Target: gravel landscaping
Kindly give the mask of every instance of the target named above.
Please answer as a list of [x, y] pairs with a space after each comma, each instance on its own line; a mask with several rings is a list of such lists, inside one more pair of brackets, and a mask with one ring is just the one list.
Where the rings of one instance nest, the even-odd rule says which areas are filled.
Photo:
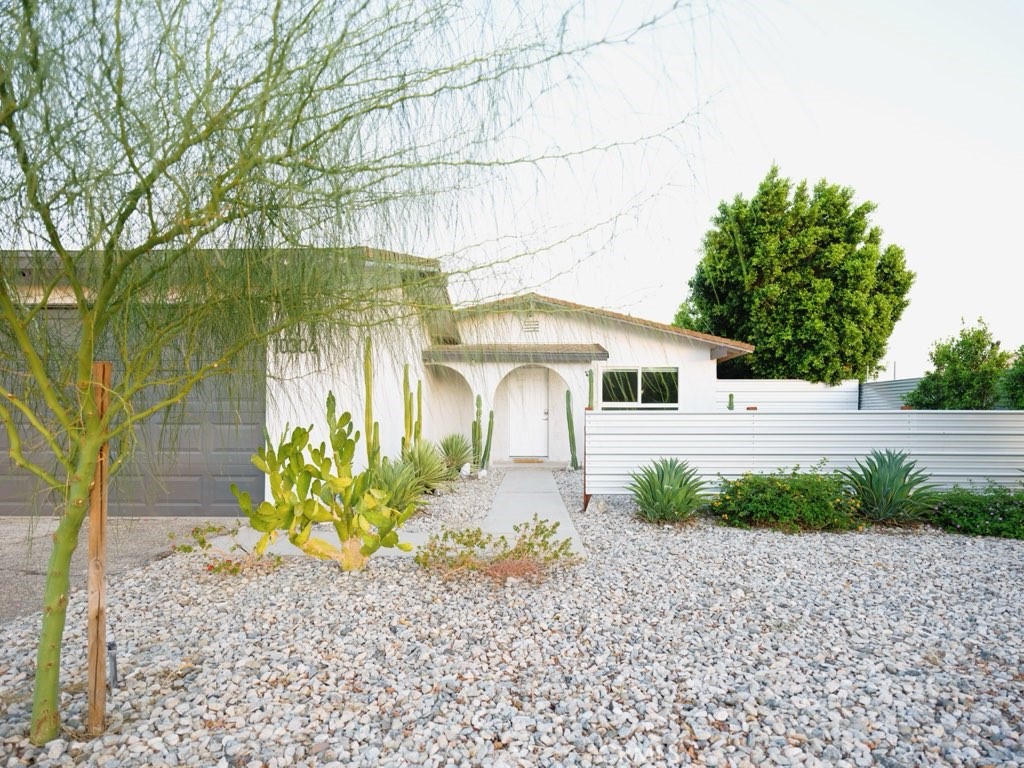
[[[22, 617], [3, 626], [0, 658], [0, 766], [203, 766], [596, 765], [1024, 765], [1024, 542], [920, 532], [789, 535], [719, 527], [707, 521], [681, 528], [657, 528], [632, 519], [627, 498], [596, 499], [587, 512], [579, 512], [580, 474], [555, 472], [587, 550], [587, 561], [538, 586], [518, 582], [496, 587], [484, 579], [441, 580], [406, 559], [374, 558], [365, 572], [344, 576], [333, 564], [291, 558], [275, 573], [236, 577], [203, 573], [201, 554], [176, 555], [110, 579], [109, 614], [123, 681], [108, 702], [109, 734], [92, 742], [75, 737], [84, 713], [84, 601], [69, 610], [64, 672], [66, 738], [36, 751], [25, 742], [37, 617]], [[489, 486], [466, 483], [437, 502], [465, 504]]]

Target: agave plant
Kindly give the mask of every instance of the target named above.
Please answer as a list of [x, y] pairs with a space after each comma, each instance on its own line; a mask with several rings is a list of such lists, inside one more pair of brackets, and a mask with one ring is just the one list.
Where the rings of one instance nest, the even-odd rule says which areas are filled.
[[904, 524], [920, 520], [923, 511], [931, 504], [935, 496], [935, 486], [928, 483], [928, 474], [916, 468], [916, 461], [910, 459], [908, 452], [887, 450], [883, 452], [874, 449], [863, 461], [857, 459], [857, 467], [841, 471], [842, 476], [859, 503], [859, 514], [870, 521], [878, 523]]
[[417, 474], [416, 467], [409, 462], [386, 457], [381, 459], [378, 465], [368, 471], [370, 486], [382, 490], [388, 494], [387, 502], [391, 507], [404, 510], [411, 505], [417, 508], [423, 505], [423, 496], [426, 490]]
[[457, 473], [461, 467], [473, 461], [472, 447], [468, 438], [459, 433], [452, 433], [442, 438], [438, 445], [444, 464], [452, 473]]
[[690, 519], [703, 504], [706, 482], [698, 476], [696, 470], [689, 467], [686, 463], [673, 458], [662, 458], [632, 474], [628, 489], [632, 494], [638, 509], [638, 515], [649, 522], [680, 522]]
[[412, 465], [420, 482], [426, 491], [433, 491], [437, 489], [446, 487], [455, 477], [455, 473], [446, 466], [441, 454], [435, 445], [425, 439], [405, 447], [402, 456], [403, 461]]

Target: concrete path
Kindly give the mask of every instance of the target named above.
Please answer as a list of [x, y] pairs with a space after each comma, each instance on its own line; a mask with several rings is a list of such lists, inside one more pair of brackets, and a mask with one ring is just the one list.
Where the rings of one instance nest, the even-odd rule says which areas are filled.
[[530, 521], [536, 514], [540, 519], [559, 523], [556, 539], [571, 538], [573, 550], [578, 555], [586, 554], [582, 542], [559, 492], [551, 471], [538, 468], [508, 468], [490, 509], [481, 524], [483, 531], [496, 535], [505, 535], [510, 541], [514, 540], [513, 526]]
[[[487, 533], [506, 536], [511, 542], [514, 538], [513, 526], [532, 520], [535, 513], [543, 520], [560, 523], [555, 539], [571, 538], [574, 554], [583, 555], [585, 550], [560, 494], [551, 471], [545, 468], [513, 468], [507, 468], [491, 507], [478, 526]], [[268, 549], [269, 553], [286, 556], [303, 554], [282, 535]], [[246, 549], [251, 549], [260, 538], [259, 533], [243, 525], [236, 538]], [[400, 532], [400, 539], [417, 547], [425, 543], [429, 537], [425, 532]], [[374, 556], [410, 557], [416, 552], [406, 553], [394, 548], [382, 548]], [[213, 540], [214, 545], [226, 550], [233, 543], [226, 536]], [[320, 535], [336, 545], [335, 534], [331, 531]]]

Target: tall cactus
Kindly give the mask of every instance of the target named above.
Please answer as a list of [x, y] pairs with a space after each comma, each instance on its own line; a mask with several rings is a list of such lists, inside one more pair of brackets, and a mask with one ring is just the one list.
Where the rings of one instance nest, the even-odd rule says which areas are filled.
[[579, 464], [577, 456], [576, 443], [572, 405], [571, 391], [566, 389], [566, 410], [570, 451], [571, 455], [571, 465], [574, 471], [579, 469]]
[[593, 369], [588, 369], [586, 374], [588, 379], [588, 408], [592, 410], [594, 407], [595, 381], [595, 374]]
[[413, 434], [413, 405], [409, 374], [409, 364], [405, 363], [403, 373], [403, 395], [404, 417], [404, 435], [401, 441], [401, 446], [403, 453], [407, 447], [412, 445]]
[[413, 438], [416, 443], [420, 442], [422, 431], [422, 380], [417, 380], [416, 403], [416, 416], [413, 433]]
[[402, 451], [411, 446], [420, 442], [422, 433], [422, 380], [417, 380], [416, 387], [415, 400], [412, 391], [410, 381], [410, 368], [408, 363], [404, 365], [403, 380], [404, 432], [401, 442]]
[[489, 415], [487, 433], [480, 464], [481, 469], [487, 469], [489, 466], [489, 460], [493, 433], [494, 421], [494, 411], [490, 410]]
[[482, 451], [482, 395], [477, 395], [475, 400], [476, 404], [476, 415], [471, 427], [471, 439], [473, 462], [474, 466], [481, 467]]
[[372, 339], [367, 335], [364, 348], [364, 377], [365, 397], [364, 428], [366, 435], [367, 467], [375, 467], [378, 463], [380, 454], [379, 445], [379, 427], [373, 419], [372, 389], [373, 385]]

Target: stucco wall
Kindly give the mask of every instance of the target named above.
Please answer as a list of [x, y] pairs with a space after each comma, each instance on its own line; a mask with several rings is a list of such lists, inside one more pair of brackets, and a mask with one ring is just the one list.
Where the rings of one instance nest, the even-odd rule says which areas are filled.
[[337, 340], [333, 356], [337, 358], [333, 364], [319, 365], [312, 355], [285, 355], [271, 352], [268, 359], [267, 403], [267, 429], [272, 441], [277, 441], [287, 426], [313, 426], [312, 442], [326, 441], [325, 406], [328, 391], [334, 391], [338, 410], [351, 412], [356, 429], [362, 434], [355, 455], [357, 470], [365, 465], [365, 429], [364, 425], [365, 395], [362, 339], [369, 333], [373, 341], [373, 398], [374, 420], [378, 422], [382, 455], [397, 457], [404, 432], [403, 369], [406, 362], [410, 364], [410, 382], [414, 392], [417, 379], [424, 379], [424, 431], [428, 431], [427, 386], [421, 355], [427, 341], [424, 331], [415, 323], [397, 322], [387, 326], [376, 326], [365, 332], [353, 332], [350, 337]]
[[[705, 343], [583, 313], [565, 312], [534, 312], [538, 332], [524, 332], [525, 312], [460, 317], [459, 328], [464, 343], [599, 344], [610, 352], [607, 362], [544, 364], [548, 370], [548, 443], [550, 460], [569, 462], [570, 455], [565, 407], [565, 389], [572, 391], [578, 455], [582, 458], [584, 415], [588, 397], [587, 370], [593, 368], [599, 384], [602, 369], [620, 366], [678, 367], [681, 412], [705, 412], [714, 409], [717, 367]], [[423, 435], [434, 442], [452, 431], [469, 436], [476, 395], [482, 395], [484, 428], [490, 409], [495, 409], [495, 432], [492, 444], [492, 460], [503, 461], [509, 456], [508, 396], [504, 383], [508, 375], [521, 366], [509, 363], [452, 363], [424, 366], [421, 353], [430, 344], [423, 326], [413, 320], [375, 326], [368, 331], [374, 340], [374, 418], [379, 422], [382, 454], [397, 456], [403, 431], [402, 375], [404, 364], [409, 363], [412, 387], [419, 378], [423, 383]], [[312, 356], [271, 354], [268, 362], [267, 429], [275, 442], [287, 425], [314, 426], [313, 441], [325, 440], [324, 405], [328, 391], [334, 390], [339, 409], [351, 412], [357, 429], [365, 436], [362, 339], [365, 331], [337, 343], [340, 358], [333, 365], [318, 367]], [[365, 464], [364, 436], [356, 453], [357, 470]]]
[[[547, 312], [535, 311], [529, 319], [537, 321], [538, 330], [534, 334], [523, 331], [527, 312], [512, 312], [463, 318], [458, 326], [465, 344], [495, 343], [578, 344], [598, 343], [609, 352], [609, 360], [589, 366], [580, 366], [580, 370], [595, 367], [599, 382], [601, 369], [623, 366], [679, 367], [680, 412], [706, 412], [714, 410], [717, 385], [717, 362], [711, 358], [707, 343], [581, 312]], [[585, 400], [580, 400], [579, 407], [585, 406]]]

